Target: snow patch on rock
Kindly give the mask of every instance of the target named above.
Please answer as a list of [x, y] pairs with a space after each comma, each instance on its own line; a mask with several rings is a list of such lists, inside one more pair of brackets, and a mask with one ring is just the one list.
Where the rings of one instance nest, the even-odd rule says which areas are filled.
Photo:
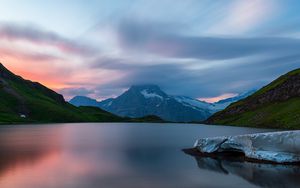
[[246, 157], [259, 160], [263, 160], [275, 162], [279, 163], [294, 162], [300, 162], [300, 131], [285, 131], [283, 132], [279, 132], [263, 133], [253, 134], [234, 136], [229, 136], [209, 138], [202, 138], [196, 141], [195, 145], [194, 145], [196, 149], [203, 153], [215, 153], [227, 151], [236, 151], [243, 152]]

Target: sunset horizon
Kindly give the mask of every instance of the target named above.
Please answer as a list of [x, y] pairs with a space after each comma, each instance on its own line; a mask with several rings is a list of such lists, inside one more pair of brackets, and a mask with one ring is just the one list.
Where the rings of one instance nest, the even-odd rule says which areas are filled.
[[0, 188], [197, 188], [300, 188], [300, 8], [300, 1], [294, 0], [102, 0], [0, 0]]
[[[154, 84], [159, 86], [168, 93], [175, 95], [183, 95], [209, 102], [213, 102], [251, 90], [260, 88], [282, 74], [299, 67], [297, 52], [300, 46], [300, 41], [297, 35], [297, 10], [290, 4], [274, 0], [263, 1], [257, 0], [249, 2], [243, 1], [218, 1], [214, 2], [202, 1], [188, 1], [184, 3], [164, 1], [159, 2], [125, 1], [119, 4], [108, 1], [92, 1], [88, 3], [81, 1], [76, 1], [71, 4], [59, 1], [37, 1], [19, 2], [14, 0], [6, 3], [0, 10], [0, 41], [2, 45], [0, 49], [1, 62], [12, 71], [28, 79], [37, 81], [64, 95], [67, 100], [78, 95], [86, 96], [100, 100], [119, 96], [132, 85], [139, 84]], [[19, 14], [11, 14], [8, 10], [17, 10]], [[168, 7], [169, 12], [163, 11]], [[289, 21], [285, 21], [290, 14]], [[157, 11], [154, 15], [151, 10]]]

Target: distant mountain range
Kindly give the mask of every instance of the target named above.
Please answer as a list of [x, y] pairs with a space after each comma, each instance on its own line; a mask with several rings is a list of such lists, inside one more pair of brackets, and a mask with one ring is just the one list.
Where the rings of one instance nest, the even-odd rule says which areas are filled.
[[162, 122], [160, 118], [153, 116], [145, 117], [138, 119], [134, 119], [119, 117], [115, 115], [98, 108], [92, 107], [75, 107], [64, 100], [63, 96], [42, 85], [39, 83], [26, 80], [21, 77], [14, 74], [7, 69], [0, 63], [0, 124], [17, 123], [38, 123], [61, 122], [113, 122], [128, 121], [132, 122], [141, 121], [147, 121]]
[[277, 128], [296, 129], [300, 129], [300, 69], [297, 69], [282, 76], [277, 79], [248, 97], [230, 105], [224, 110], [215, 114], [206, 121], [206, 123], [211, 124], [232, 125], [245, 126], [260, 127]]
[[125, 116], [135, 118], [150, 115], [154, 115], [159, 117], [167, 121], [178, 122], [199, 122], [205, 120], [213, 114], [225, 108], [230, 104], [253, 93], [253, 91], [245, 93], [236, 97], [224, 100], [217, 103], [209, 103], [188, 97], [184, 96], [175, 96], [169, 95], [162, 91], [158, 86], [154, 85], [137, 85], [129, 88], [128, 90], [118, 97], [113, 99], [112, 98], [99, 102], [94, 99], [82, 96], [76, 96], [68, 102], [76, 106], [91, 106], [98, 107], [114, 114], [121, 116]]

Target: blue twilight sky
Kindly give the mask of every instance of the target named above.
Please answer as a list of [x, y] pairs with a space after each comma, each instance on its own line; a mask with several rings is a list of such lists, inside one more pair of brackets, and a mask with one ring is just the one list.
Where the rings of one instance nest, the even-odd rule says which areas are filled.
[[15, 72], [27, 78], [38, 81], [65, 95], [66, 99], [76, 95], [85, 95], [99, 99], [117, 96], [131, 85], [136, 84], [157, 84], [168, 93], [176, 95], [185, 95], [197, 98], [205, 98], [209, 101], [217, 100], [234, 94], [261, 87], [287, 71], [300, 67], [300, 0], [187, 0], [183, 1], [165, 0], [124, 0], [120, 1], [114, 0], [21, 0], [0, 0], [0, 61], [6, 66]]

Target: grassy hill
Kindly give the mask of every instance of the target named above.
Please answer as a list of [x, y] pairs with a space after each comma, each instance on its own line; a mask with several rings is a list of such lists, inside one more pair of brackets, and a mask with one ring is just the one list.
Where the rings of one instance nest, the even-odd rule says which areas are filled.
[[124, 119], [109, 113], [97, 108], [97, 109], [86, 107], [80, 107], [78, 108], [68, 103], [64, 100], [63, 96], [38, 83], [23, 79], [23, 78], [12, 73], [1, 64], [0, 65], [0, 124], [15, 123], [32, 123], [37, 122], [41, 123], [56, 122], [96, 122], [103, 121], [107, 122], [116, 121], [121, 121]]
[[232, 104], [224, 110], [215, 114], [206, 121], [206, 123], [211, 124], [233, 125], [244, 126], [257, 127], [272, 128], [295, 129], [300, 129], [300, 69], [296, 69], [280, 77], [247, 98]]

